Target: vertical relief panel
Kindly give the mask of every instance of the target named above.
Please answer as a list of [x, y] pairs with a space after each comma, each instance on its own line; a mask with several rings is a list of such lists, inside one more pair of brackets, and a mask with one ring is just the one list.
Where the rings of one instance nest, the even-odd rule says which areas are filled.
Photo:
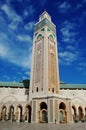
[[44, 42], [43, 38], [40, 39], [35, 42], [35, 47], [34, 60], [34, 85], [35, 91], [37, 87], [39, 92], [40, 91], [43, 90], [43, 64], [44, 50], [44, 45], [43, 40]]
[[53, 100], [50, 100], [50, 122], [53, 122]]
[[33, 110], [32, 121], [35, 122], [36, 120], [36, 101], [33, 101]]
[[55, 100], [55, 118], [57, 122], [58, 120], [58, 110], [59, 112], [58, 107], [58, 102], [59, 101]]
[[48, 66], [49, 70], [48, 68], [49, 78], [49, 88], [52, 92], [56, 92], [57, 82], [57, 68], [56, 55], [56, 50], [54, 41], [51, 41], [49, 38], [48, 45], [48, 56], [49, 68]]

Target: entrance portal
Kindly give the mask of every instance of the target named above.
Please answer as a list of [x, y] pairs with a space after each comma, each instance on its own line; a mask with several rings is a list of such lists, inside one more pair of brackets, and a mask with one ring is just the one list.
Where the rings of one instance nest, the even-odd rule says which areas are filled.
[[66, 106], [62, 101], [59, 105], [59, 122], [62, 123], [66, 123], [67, 121], [67, 115], [66, 110]]
[[31, 106], [27, 105], [25, 109], [25, 121], [27, 122], [31, 122]]
[[48, 122], [47, 111], [47, 104], [44, 102], [43, 101], [40, 105], [40, 109], [39, 118], [39, 122]]

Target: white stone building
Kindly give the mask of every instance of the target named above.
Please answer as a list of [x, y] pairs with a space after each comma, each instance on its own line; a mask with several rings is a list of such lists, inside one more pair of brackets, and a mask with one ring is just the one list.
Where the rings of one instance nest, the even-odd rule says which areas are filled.
[[81, 85], [75, 84], [70, 84], [62, 83], [64, 82], [59, 83], [59, 79], [58, 58], [57, 44], [56, 35], [56, 26], [52, 23], [50, 15], [45, 11], [40, 15], [39, 20], [35, 25], [34, 31], [33, 48], [33, 52], [31, 73], [30, 86], [28, 81], [23, 81], [20, 83], [11, 83], [1, 82], [0, 85], [0, 120], [3, 121], [15, 121], [20, 122], [18, 121], [37, 123], [46, 123], [44, 122], [51, 123], [66, 123], [82, 121], [85, 122], [86, 120], [86, 85], [82, 84]]

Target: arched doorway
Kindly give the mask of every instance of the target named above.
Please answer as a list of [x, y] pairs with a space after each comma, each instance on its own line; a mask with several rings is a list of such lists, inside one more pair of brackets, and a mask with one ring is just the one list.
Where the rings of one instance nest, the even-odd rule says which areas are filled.
[[74, 123], [77, 119], [77, 115], [76, 108], [75, 106], [72, 106], [72, 109], [73, 119]]
[[7, 117], [6, 113], [7, 109], [6, 106], [3, 106], [1, 112], [1, 120], [6, 120], [6, 115]]
[[78, 111], [79, 121], [81, 121], [82, 120], [84, 116], [82, 107], [80, 106], [78, 109]]
[[16, 112], [17, 120], [18, 122], [22, 122], [22, 112], [23, 110], [21, 105], [20, 104], [17, 108], [17, 114]]
[[40, 107], [39, 120], [41, 122], [45, 122], [43, 123], [48, 122], [47, 111], [47, 104], [44, 102], [43, 101], [40, 105]]
[[9, 107], [8, 120], [13, 121], [14, 119], [14, 107], [12, 106]]
[[31, 122], [31, 106], [29, 105], [27, 105], [25, 109], [25, 121], [27, 122]]
[[62, 123], [66, 123], [67, 121], [67, 116], [66, 107], [65, 103], [61, 102], [59, 105], [59, 122]]
[[42, 120], [43, 122], [47, 122], [47, 111], [43, 109], [42, 112]]
[[59, 111], [59, 122], [62, 123], [63, 121], [63, 111], [61, 111], [63, 110]]

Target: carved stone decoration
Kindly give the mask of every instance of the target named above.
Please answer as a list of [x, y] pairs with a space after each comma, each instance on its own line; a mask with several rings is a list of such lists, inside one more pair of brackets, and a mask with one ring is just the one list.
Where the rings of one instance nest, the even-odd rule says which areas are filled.
[[13, 88], [13, 89], [10, 90], [9, 94], [17, 94], [17, 90]]
[[86, 104], [85, 100], [83, 98], [77, 97], [75, 98], [73, 98], [72, 101], [73, 103], [81, 105], [82, 104]]
[[4, 98], [2, 100], [3, 103], [12, 102], [16, 102], [17, 100], [17, 98], [13, 96], [9, 95], [10, 96], [7, 96]]

